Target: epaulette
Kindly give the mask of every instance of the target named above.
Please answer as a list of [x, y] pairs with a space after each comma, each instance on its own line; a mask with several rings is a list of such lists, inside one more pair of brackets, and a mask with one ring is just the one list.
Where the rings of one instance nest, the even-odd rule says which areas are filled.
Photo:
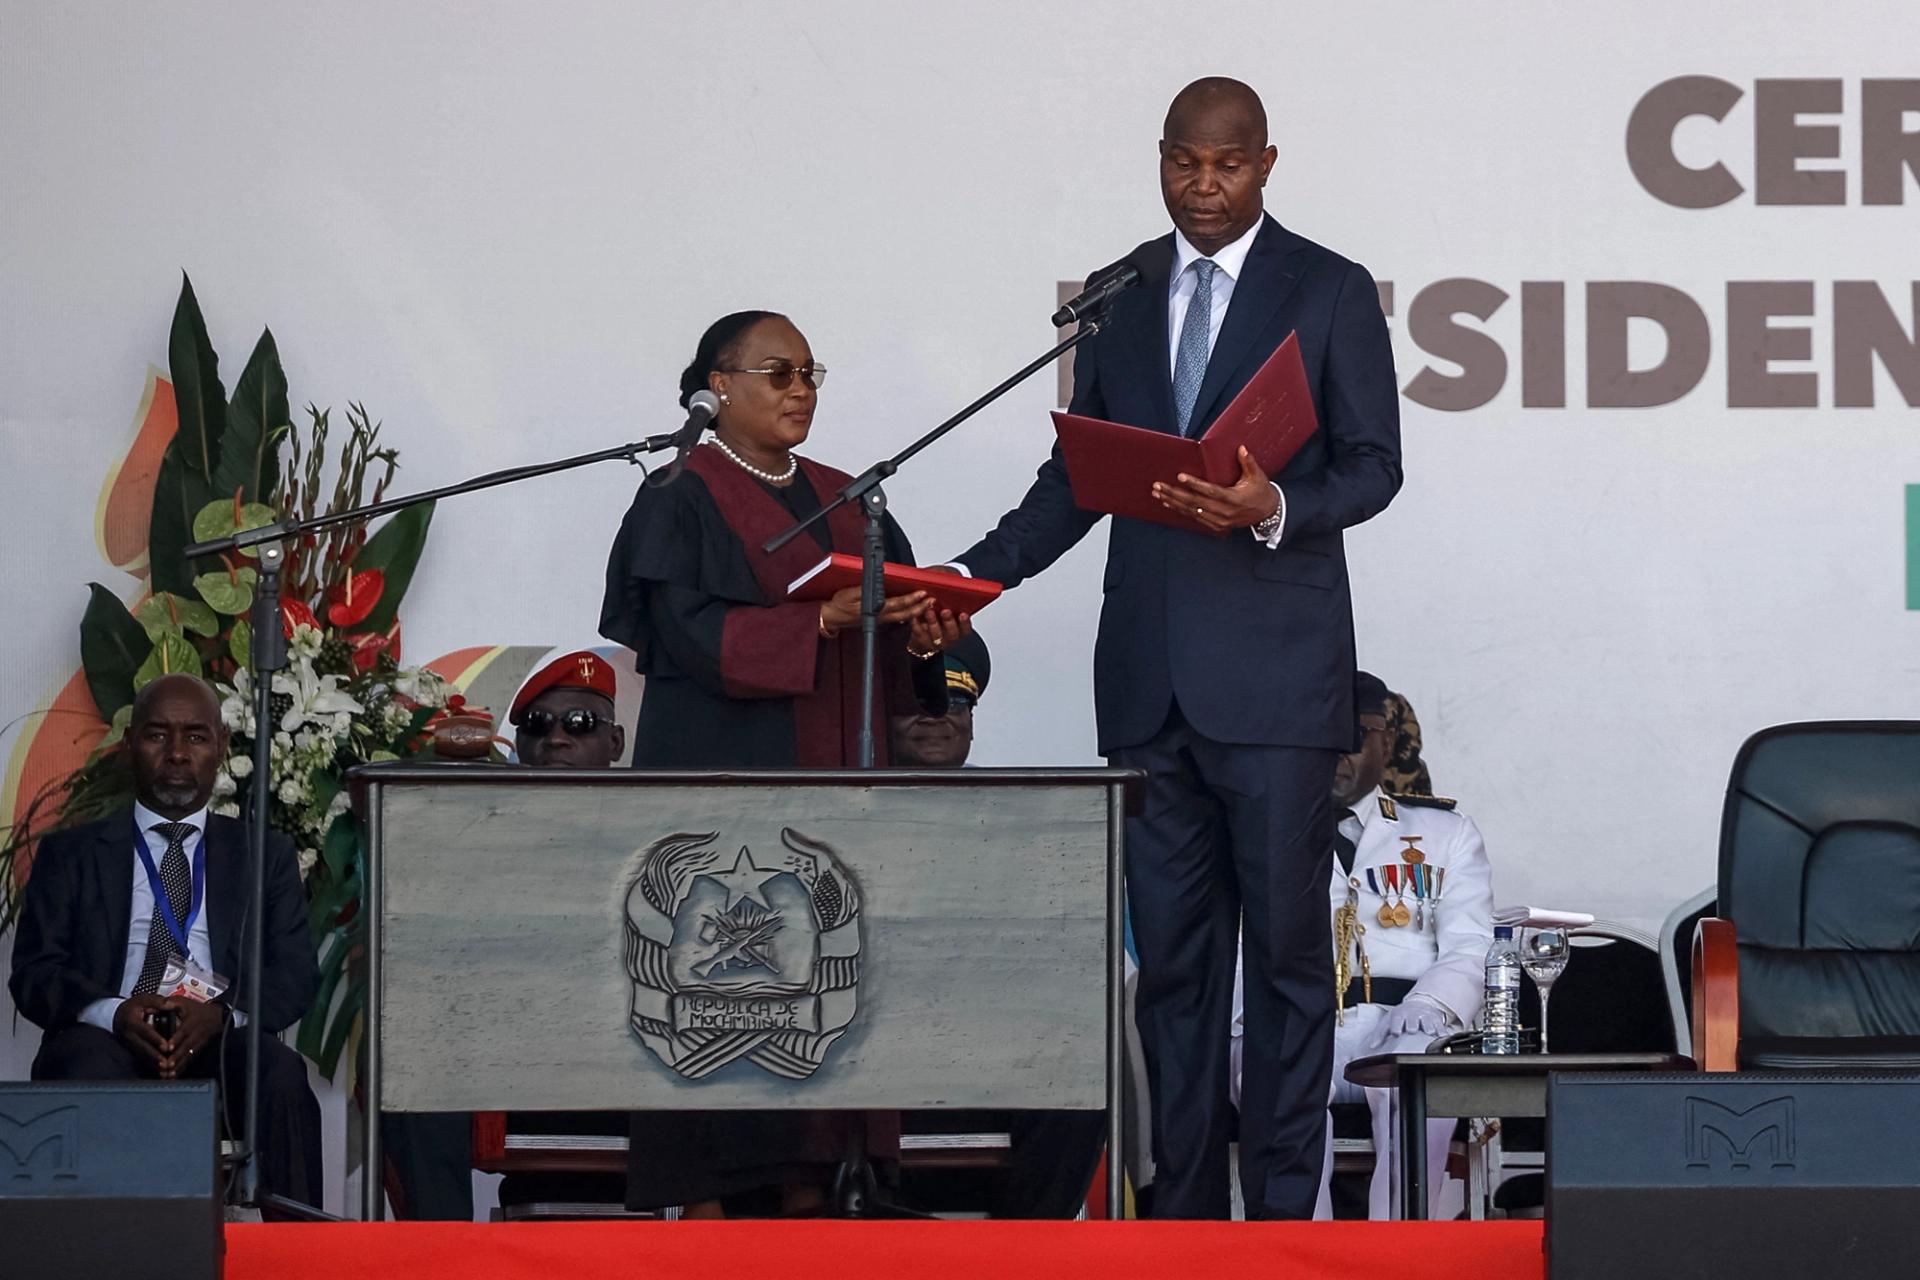
[[1419, 808], [1427, 808], [1454, 811], [1457, 807], [1458, 801], [1451, 798], [1428, 795], [1395, 795], [1390, 798], [1398, 804]]

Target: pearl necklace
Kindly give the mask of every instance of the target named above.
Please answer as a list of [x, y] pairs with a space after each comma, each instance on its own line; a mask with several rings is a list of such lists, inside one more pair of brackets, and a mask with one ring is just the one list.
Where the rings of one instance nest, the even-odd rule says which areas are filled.
[[797, 472], [797, 457], [790, 454], [788, 464], [783, 472], [775, 473], [760, 469], [747, 462], [718, 437], [714, 436], [708, 442], [735, 464], [752, 476], [767, 483], [777, 485], [784, 484], [792, 480]]

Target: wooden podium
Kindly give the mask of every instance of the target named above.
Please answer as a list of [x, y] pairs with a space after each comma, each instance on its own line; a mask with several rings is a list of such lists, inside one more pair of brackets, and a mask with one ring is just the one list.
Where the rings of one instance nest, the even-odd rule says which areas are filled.
[[[1110, 1153], [1122, 1151], [1122, 823], [1138, 772], [1112, 769], [815, 772], [571, 770], [447, 764], [369, 766], [354, 773], [367, 823], [368, 994], [363, 1138], [367, 1169], [380, 1168], [380, 1111], [1005, 1108], [1107, 1111]], [[1109, 1211], [1119, 1217], [1123, 1168], [1108, 1160]], [[364, 1216], [380, 1216], [381, 1178], [365, 1178]]]

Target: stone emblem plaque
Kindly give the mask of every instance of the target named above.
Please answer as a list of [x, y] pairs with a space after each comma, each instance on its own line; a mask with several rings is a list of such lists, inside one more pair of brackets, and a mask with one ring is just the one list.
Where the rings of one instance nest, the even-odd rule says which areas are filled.
[[756, 850], [717, 831], [666, 835], [644, 848], [625, 900], [625, 968], [631, 983], [631, 1030], [662, 1063], [688, 1079], [700, 1079], [740, 1061], [793, 1081], [812, 1076], [857, 1013], [861, 962], [861, 894], [829, 845], [783, 827], [778, 850]]

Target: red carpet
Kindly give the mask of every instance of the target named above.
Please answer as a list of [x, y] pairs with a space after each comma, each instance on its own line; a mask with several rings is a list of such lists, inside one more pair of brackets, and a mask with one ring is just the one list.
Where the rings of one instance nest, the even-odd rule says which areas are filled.
[[1241, 1280], [1267, 1276], [1314, 1280], [1391, 1274], [1395, 1280], [1526, 1280], [1544, 1276], [1540, 1223], [1025, 1223], [1011, 1222], [864, 1223], [743, 1221], [726, 1223], [360, 1224], [244, 1224], [228, 1227], [227, 1280], [444, 1280], [634, 1280], [638, 1278], [792, 1280], [919, 1280], [924, 1277], [1059, 1280], [1083, 1277], [1135, 1278], [1188, 1276]]

